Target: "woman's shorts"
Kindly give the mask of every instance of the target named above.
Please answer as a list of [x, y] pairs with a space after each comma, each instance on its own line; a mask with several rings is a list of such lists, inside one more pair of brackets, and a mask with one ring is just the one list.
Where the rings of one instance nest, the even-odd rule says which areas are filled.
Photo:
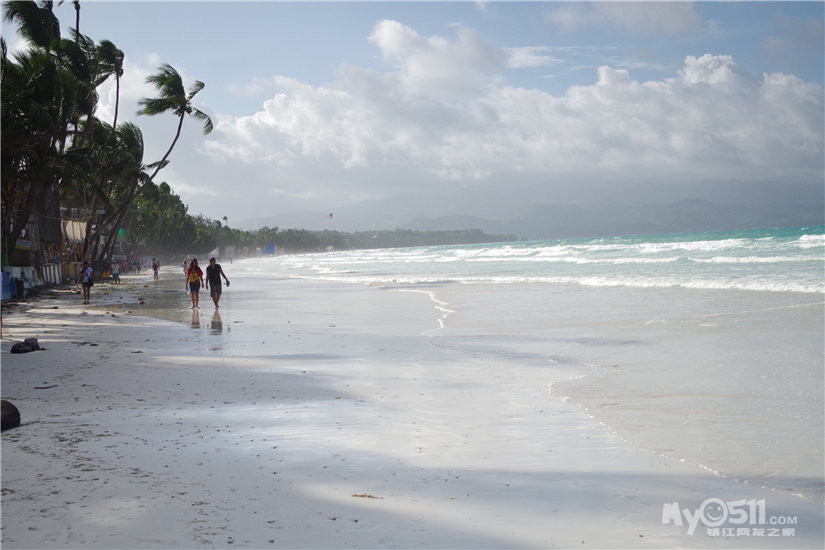
[[199, 293], [200, 286], [200, 282], [190, 282], [189, 285], [190, 291], [194, 293]]

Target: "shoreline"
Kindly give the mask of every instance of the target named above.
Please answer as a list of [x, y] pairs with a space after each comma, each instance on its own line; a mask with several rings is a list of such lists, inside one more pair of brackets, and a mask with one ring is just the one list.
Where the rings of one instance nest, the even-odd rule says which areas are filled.
[[[464, 348], [522, 358], [540, 364], [557, 364], [566, 368], [567, 376], [552, 381], [551, 394], [581, 408], [633, 445], [676, 460], [684, 460], [712, 473], [823, 504], [823, 441], [807, 441], [809, 434], [823, 431], [821, 348], [823, 341], [823, 304], [821, 296], [780, 293], [686, 289], [654, 289], [533, 286], [505, 291], [480, 285], [475, 288], [447, 286], [437, 293], [452, 305], [455, 327], [448, 326], [443, 335], [459, 339]], [[496, 326], [480, 333], [463, 328], [485, 322]]]
[[[821, 547], [822, 508], [799, 499], [745, 486], [627, 444], [578, 408], [550, 395], [541, 380], [548, 374], [529, 364], [501, 370], [494, 357], [443, 344], [448, 340], [423, 335], [439, 328], [441, 315], [431, 295], [352, 285], [281, 280], [272, 303], [258, 304], [256, 287], [234, 276], [217, 318], [211, 302], [199, 312], [175, 308], [187, 301], [181, 278], [140, 280], [94, 304], [105, 285], [95, 285], [89, 308], [65, 296], [46, 296], [12, 314], [4, 313], [2, 395], [20, 407], [24, 425], [2, 434], [3, 544], [12, 547], [164, 547], [333, 548], [346, 547], [515, 548], [748, 547]], [[662, 523], [663, 505], [676, 501], [693, 510], [709, 497], [733, 498], [767, 498], [769, 511], [800, 518], [793, 538], [709, 537], [703, 532], [687, 535], [687, 527]], [[47, 350], [10, 356], [11, 341], [36, 336]], [[158, 306], [168, 320], [139, 315]]]

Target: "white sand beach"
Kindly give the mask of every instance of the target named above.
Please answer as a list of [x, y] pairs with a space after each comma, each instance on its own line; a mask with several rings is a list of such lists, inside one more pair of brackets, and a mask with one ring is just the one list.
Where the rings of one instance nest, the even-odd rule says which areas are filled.
[[[204, 294], [200, 311], [189, 311], [181, 277], [158, 282], [130, 279], [122, 287], [94, 286], [91, 306], [83, 306], [78, 295], [59, 293], [11, 308], [3, 317], [2, 396], [20, 408], [23, 425], [2, 434], [2, 546], [7, 548], [822, 548], [823, 509], [820, 503], [728, 479], [696, 465], [646, 450], [626, 440], [582, 409], [549, 390], [550, 384], [565, 376], [562, 368], [512, 361], [502, 370], [496, 358], [437, 337], [446, 305], [434, 303], [428, 293], [296, 280], [276, 280], [263, 302], [258, 291], [235, 277], [218, 314]], [[793, 525], [746, 525], [749, 535], [709, 536], [705, 525], [663, 523], [663, 506], [671, 503], [694, 512], [708, 499], [766, 501], [767, 517], [795, 518]], [[11, 343], [35, 336], [46, 350], [11, 355]]]

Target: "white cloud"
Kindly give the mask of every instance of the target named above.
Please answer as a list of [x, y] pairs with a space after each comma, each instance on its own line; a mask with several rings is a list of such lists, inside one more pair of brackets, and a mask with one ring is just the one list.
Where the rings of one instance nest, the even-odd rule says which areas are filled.
[[735, 62], [731, 56], [723, 55], [715, 56], [707, 54], [698, 59], [693, 56], [688, 56], [682, 68], [679, 72], [682, 80], [688, 84], [698, 84], [702, 83], [711, 84], [722, 84], [729, 82], [739, 77], [740, 75], [736, 68]]
[[236, 96], [243, 97], [256, 97], [269, 92], [273, 91], [277, 89], [277, 81], [275, 77], [263, 78], [258, 77], [253, 79], [251, 82], [244, 85], [230, 84], [226, 87], [230, 93]]
[[564, 186], [566, 181], [612, 181], [631, 187], [642, 181], [662, 183], [714, 180], [818, 181], [823, 171], [823, 87], [784, 74], [756, 75], [740, 70], [730, 56], [687, 57], [676, 78], [640, 83], [626, 69], [599, 66], [592, 85], [570, 87], [562, 96], [505, 85], [495, 72], [513, 61], [512, 52], [494, 51], [472, 32], [458, 27], [455, 38], [421, 37], [414, 30], [394, 22], [381, 22], [370, 37], [386, 58], [393, 61], [392, 71], [382, 72], [351, 66], [340, 66], [334, 83], [316, 87], [280, 75], [271, 79], [278, 89], [256, 114], [241, 117], [219, 116], [215, 132], [200, 143], [205, 155], [203, 173], [229, 170], [251, 195], [276, 197], [281, 208], [294, 198], [340, 204], [360, 198], [390, 196], [415, 190], [443, 191], [480, 182], [509, 182], [530, 176]]
[[[118, 124], [128, 120], [136, 121], [135, 113], [138, 109], [138, 101], [143, 98], [152, 97], [156, 94], [156, 89], [146, 82], [146, 78], [160, 65], [157, 56], [153, 55], [134, 62], [127, 56], [124, 60], [123, 67], [124, 71], [120, 81], [120, 93], [118, 109]], [[99, 100], [96, 115], [100, 120], [112, 124], [117, 98], [117, 84], [114, 77], [110, 77], [103, 85], [98, 88]]]
[[8, 35], [2, 37], [6, 40], [7, 54], [10, 59], [15, 57], [17, 54], [27, 52], [31, 47], [31, 43], [25, 38], [16, 33], [9, 33]]
[[180, 196], [206, 195], [211, 198], [218, 198], [223, 196], [218, 191], [219, 188], [212, 188], [187, 181], [179, 179], [171, 169], [164, 173], [164, 177], [160, 179], [169, 184], [172, 191]]
[[548, 47], [518, 47], [516, 48], [509, 48], [505, 50], [507, 57], [506, 66], [513, 68], [521, 68], [546, 66], [561, 63], [560, 59], [552, 55], [553, 49]]
[[438, 36], [423, 38], [413, 29], [393, 20], [382, 20], [376, 24], [369, 41], [379, 47], [383, 58], [392, 62], [397, 70], [396, 76], [400, 83], [400, 89], [411, 96], [432, 97], [436, 95], [443, 99], [453, 99], [477, 93], [489, 84], [490, 75], [506, 62], [506, 53], [484, 42], [476, 31], [462, 26], [457, 27], [455, 41]]

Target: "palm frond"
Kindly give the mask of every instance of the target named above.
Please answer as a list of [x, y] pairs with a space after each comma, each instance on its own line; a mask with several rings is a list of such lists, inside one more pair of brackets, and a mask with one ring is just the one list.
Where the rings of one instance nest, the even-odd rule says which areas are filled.
[[180, 74], [169, 64], [165, 64], [158, 68], [158, 73], [148, 76], [145, 82], [155, 85], [158, 89], [162, 97], [185, 99], [185, 91]]
[[200, 81], [195, 81], [193, 85], [189, 89], [187, 97], [187, 101], [191, 101], [193, 97], [205, 87], [204, 83]]
[[102, 40], [97, 48], [97, 54], [102, 65], [109, 71], [119, 77], [123, 75], [123, 69], [124, 53], [115, 46], [115, 44], [108, 40]]
[[35, 2], [28, 0], [18, 0], [4, 3], [4, 20], [18, 23], [18, 33], [38, 47], [49, 49], [54, 41], [60, 37], [60, 30], [59, 21], [52, 11], [50, 2], [39, 7]]
[[163, 113], [167, 111], [174, 110], [178, 108], [177, 104], [170, 101], [166, 98], [145, 98], [138, 101], [138, 105], [144, 107], [137, 112], [138, 115], [149, 115], [151, 116]]
[[154, 169], [158, 167], [163, 168], [167, 166], [171, 161], [165, 160], [167, 161], [160, 161], [156, 162], [146, 165], [147, 170], [148, 169]]
[[195, 118], [204, 122], [203, 129], [203, 135], [210, 134], [213, 129], [213, 124], [210, 117], [205, 113], [196, 108], [192, 107], [190, 114]]

